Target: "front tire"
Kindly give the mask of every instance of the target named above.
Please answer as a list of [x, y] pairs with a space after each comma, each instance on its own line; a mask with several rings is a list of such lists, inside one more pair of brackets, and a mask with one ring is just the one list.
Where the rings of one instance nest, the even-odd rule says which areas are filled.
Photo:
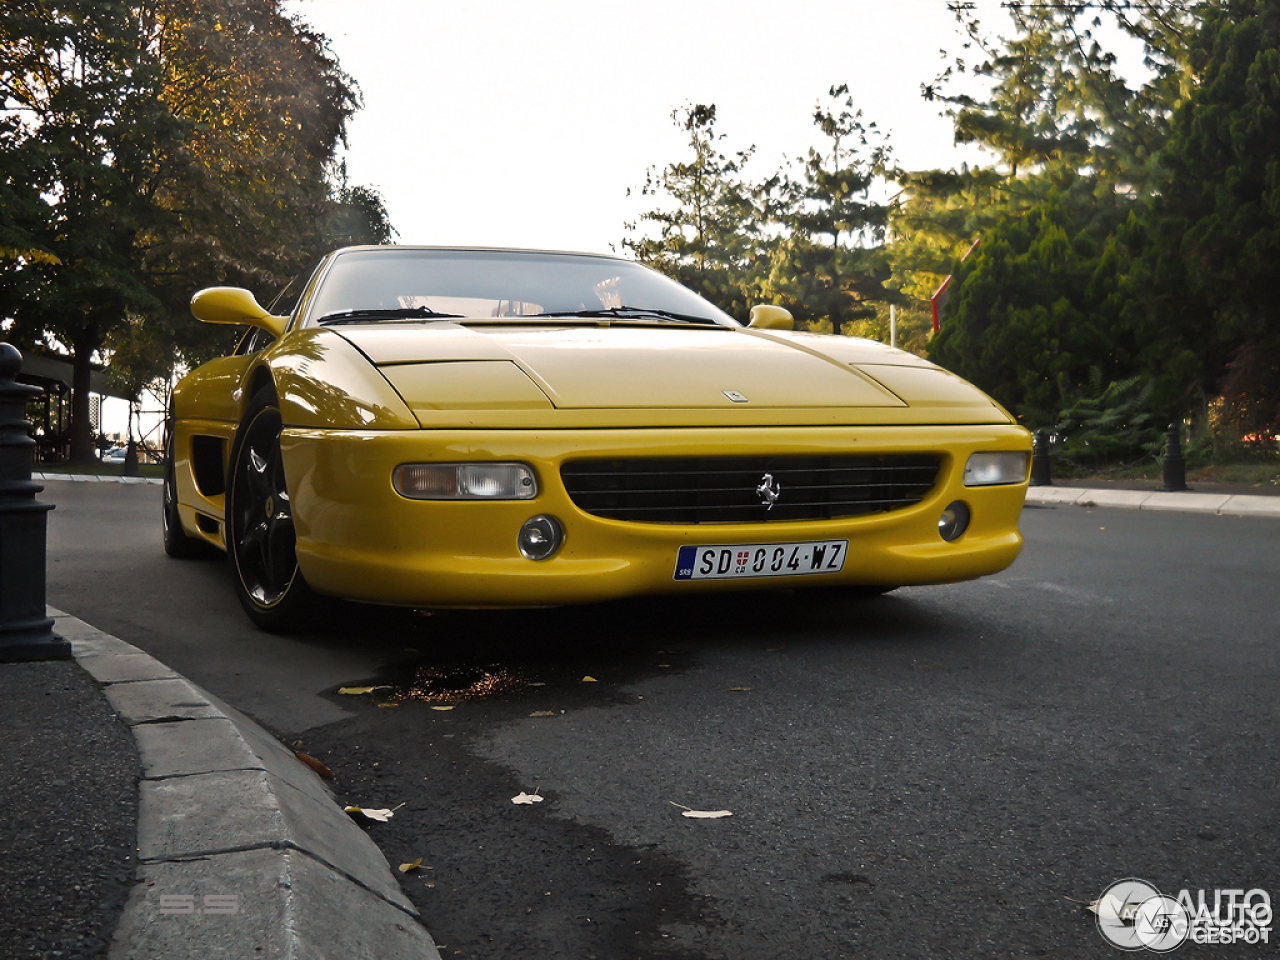
[[226, 523], [228, 553], [235, 573], [237, 595], [248, 616], [259, 628], [276, 633], [296, 633], [310, 628], [318, 622], [323, 601], [307, 584], [297, 563], [293, 513], [285, 479], [280, 444], [282, 420], [274, 393], [268, 388], [255, 394], [233, 444], [227, 488]]

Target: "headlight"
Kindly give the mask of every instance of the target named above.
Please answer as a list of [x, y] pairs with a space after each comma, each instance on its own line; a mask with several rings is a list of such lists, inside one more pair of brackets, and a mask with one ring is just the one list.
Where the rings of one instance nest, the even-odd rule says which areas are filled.
[[517, 463], [445, 463], [441, 464], [404, 464], [395, 468], [392, 479], [395, 490], [405, 498], [425, 500], [527, 500], [537, 496], [537, 485], [532, 469], [526, 465]]
[[964, 485], [968, 487], [1021, 483], [1026, 479], [1030, 455], [1025, 452], [985, 452], [972, 454], [967, 461], [963, 477]]

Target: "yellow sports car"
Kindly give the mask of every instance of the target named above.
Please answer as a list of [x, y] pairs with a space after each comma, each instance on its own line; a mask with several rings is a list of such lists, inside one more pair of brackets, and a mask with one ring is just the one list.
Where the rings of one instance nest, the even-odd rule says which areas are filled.
[[860, 339], [793, 332], [790, 314], [777, 306], [756, 306], [745, 326], [686, 288], [638, 263], [610, 256], [515, 250], [356, 246], [324, 257], [286, 316], [272, 315], [245, 289], [213, 288], [195, 294], [191, 310], [203, 322], [250, 325], [234, 355], [202, 365], [179, 384], [173, 397], [164, 492], [165, 547], [175, 557], [212, 545], [231, 555], [240, 599], [255, 624], [275, 632], [299, 629], [315, 614], [317, 594], [373, 603], [428, 607], [532, 606], [596, 601], [633, 595], [838, 585], [865, 592], [975, 578], [1008, 567], [1022, 546], [1017, 526], [1028, 479], [1031, 438], [1003, 409], [970, 384], [910, 354]]

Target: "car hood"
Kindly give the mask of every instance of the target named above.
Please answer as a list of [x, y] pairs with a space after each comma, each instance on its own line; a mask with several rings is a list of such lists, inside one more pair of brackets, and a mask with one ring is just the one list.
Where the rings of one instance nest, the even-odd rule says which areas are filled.
[[[845, 337], [725, 328], [625, 325], [433, 324], [350, 325], [337, 331], [380, 369], [423, 423], [448, 410], [645, 411], [645, 422], [776, 423], [779, 411], [811, 411], [819, 422], [1009, 423], [1008, 417], [982, 393], [964, 381], [912, 355], [874, 342]], [[694, 411], [724, 411], [724, 416], [697, 416]]]

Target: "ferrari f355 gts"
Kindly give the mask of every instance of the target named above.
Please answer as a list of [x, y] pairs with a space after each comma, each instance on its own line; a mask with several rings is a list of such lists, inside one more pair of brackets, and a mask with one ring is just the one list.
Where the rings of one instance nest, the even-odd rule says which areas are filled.
[[339, 250], [321, 260], [287, 315], [273, 315], [243, 288], [209, 288], [194, 295], [191, 310], [203, 322], [249, 326], [235, 353], [193, 370], [173, 392], [163, 506], [166, 550], [176, 557], [213, 546], [230, 556], [240, 601], [255, 624], [274, 632], [304, 628], [324, 598], [430, 608], [558, 605], [632, 596], [822, 586], [865, 592], [975, 578], [1008, 567], [1021, 549], [1018, 521], [1028, 480], [1031, 438], [1001, 407], [973, 386], [914, 355], [866, 340], [793, 331], [789, 312], [760, 304], [742, 324], [686, 288], [635, 262], [610, 256], [518, 250], [358, 246]]

